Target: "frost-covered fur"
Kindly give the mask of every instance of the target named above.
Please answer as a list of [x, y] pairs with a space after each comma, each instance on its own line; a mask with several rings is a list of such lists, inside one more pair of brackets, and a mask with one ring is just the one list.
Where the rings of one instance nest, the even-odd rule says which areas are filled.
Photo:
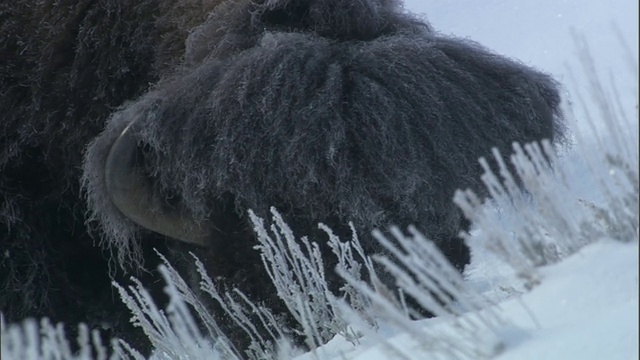
[[[225, 2], [189, 35], [185, 64], [175, 75], [167, 76], [142, 97], [118, 110], [110, 119], [105, 130], [89, 147], [84, 164], [84, 182], [93, 218], [100, 224], [105, 237], [122, 262], [136, 257], [140, 243], [132, 239], [149, 235], [120, 214], [110, 202], [104, 184], [104, 163], [110, 147], [123, 128], [131, 122], [157, 195], [172, 204], [181, 203], [198, 219], [210, 219], [217, 227], [203, 256], [212, 275], [225, 285], [237, 286], [254, 298], [273, 305], [278, 303], [254, 249], [255, 239], [245, 215], [248, 208], [265, 217], [270, 206], [275, 206], [297, 234], [317, 235], [316, 224], [321, 221], [338, 230], [351, 220], [364, 236], [374, 227], [413, 224], [435, 241], [458, 270], [469, 262], [469, 251], [457, 235], [466, 225], [451, 199], [456, 188], [471, 188], [483, 194], [478, 157], [488, 154], [493, 145], [508, 155], [511, 143], [561, 138], [562, 126], [557, 85], [549, 76], [491, 52], [470, 41], [439, 35], [424, 22], [404, 13], [398, 2], [389, 0], [342, 1], [338, 0], [240, 1]], [[381, 251], [375, 241], [363, 241], [366, 252]]]
[[115, 328], [115, 334], [120, 335], [125, 327], [129, 333], [128, 313], [111, 288], [108, 261], [86, 230], [86, 205], [79, 191], [83, 151], [91, 139], [98, 135], [110, 113], [125, 101], [137, 97], [182, 59], [188, 29], [202, 22], [215, 1], [187, 0], [144, 0], [132, 1], [110, 0], [13, 0], [0, 2], [0, 310], [8, 323], [30, 316], [49, 316], [54, 321], [64, 321], [73, 330], [77, 322], [84, 321], [93, 327]]
[[[309, 222], [334, 220], [342, 224], [351, 219], [361, 230], [391, 224], [416, 224], [445, 248], [456, 246], [461, 216], [450, 201], [455, 189], [469, 187], [480, 190], [477, 158], [496, 146], [507, 154], [512, 142], [556, 137], [559, 126], [558, 95], [555, 83], [546, 75], [492, 53], [471, 42], [437, 35], [425, 24], [401, 13], [395, 1], [361, 1], [353, 2], [311, 0], [254, 2], [238, 1], [220, 7], [189, 38], [188, 65], [178, 75], [166, 78], [139, 100], [122, 108], [110, 120], [106, 130], [90, 147], [85, 160], [85, 182], [94, 216], [102, 222], [114, 248], [127, 252], [131, 251], [130, 239], [136, 228], [109, 203], [103, 180], [104, 160], [117, 134], [132, 121], [145, 156], [148, 173], [156, 178], [158, 195], [183, 202], [199, 219], [236, 211], [240, 218], [249, 207], [262, 215], [273, 204], [286, 216]], [[450, 256], [456, 266], [462, 267], [467, 259]], [[213, 242], [230, 243], [223, 235], [211, 237]]]

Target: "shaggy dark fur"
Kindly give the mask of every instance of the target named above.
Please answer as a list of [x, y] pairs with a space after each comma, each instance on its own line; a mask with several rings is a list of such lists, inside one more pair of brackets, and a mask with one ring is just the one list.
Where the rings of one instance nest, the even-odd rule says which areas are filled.
[[85, 183], [92, 212], [121, 261], [140, 258], [136, 239], [141, 229], [127, 219], [110, 203], [103, 179], [105, 159], [116, 137], [131, 122], [145, 160], [146, 171], [153, 180], [156, 195], [174, 205], [181, 202], [197, 219], [211, 219], [218, 229], [210, 237], [210, 248], [201, 253], [222, 284], [236, 286], [275, 307], [278, 302], [253, 248], [255, 241], [245, 214], [249, 208], [266, 217], [270, 206], [276, 206], [298, 235], [312, 234], [322, 241], [314, 225], [321, 220], [345, 235], [344, 224], [353, 220], [365, 240], [365, 249], [373, 253], [381, 250], [366, 234], [374, 227], [415, 224], [436, 242], [454, 265], [462, 270], [469, 261], [469, 250], [456, 235], [466, 226], [459, 211], [450, 201], [456, 188], [471, 188], [483, 194], [477, 158], [489, 154], [493, 145], [508, 155], [513, 141], [528, 142], [545, 138], [558, 139], [562, 132], [557, 86], [551, 78], [519, 63], [497, 55], [473, 42], [439, 35], [425, 23], [402, 12], [396, 1], [285, 0], [257, 1], [232, 1], [217, 8], [189, 37], [185, 65], [177, 74], [165, 78], [145, 95], [120, 109], [110, 120], [104, 133], [90, 145], [85, 162]]
[[65, 321], [70, 333], [81, 320], [99, 328], [104, 326], [128, 331], [129, 314], [111, 289], [108, 262], [86, 230], [86, 207], [79, 191], [83, 151], [90, 140], [101, 132], [108, 115], [126, 100], [137, 97], [182, 59], [187, 29], [202, 22], [213, 4], [197, 0], [146, 0], [132, 1], [110, 0], [47, 0], [41, 1], [0, 1], [0, 309], [9, 323], [30, 316], [48, 316], [55, 321]]
[[189, 260], [179, 261], [185, 249], [196, 251], [222, 286], [237, 286], [282, 311], [253, 247], [256, 241], [245, 216], [249, 208], [266, 217], [269, 205], [277, 207], [299, 235], [310, 234], [321, 242], [314, 225], [321, 220], [344, 234], [345, 222], [354, 220], [369, 252], [380, 251], [366, 235], [375, 226], [415, 224], [438, 243], [449, 258], [461, 270], [469, 260], [468, 248], [455, 236], [464, 226], [460, 212], [450, 202], [454, 190], [462, 186], [480, 190], [477, 160], [493, 146], [508, 154], [511, 142], [555, 138], [561, 134], [557, 86], [548, 76], [492, 53], [471, 42], [437, 35], [426, 23], [402, 12], [396, 0], [236, 0], [221, 5], [204, 21], [206, 13], [217, 1], [119, 0], [49, 0], [36, 2], [20, 1], [0, 2], [0, 309], [11, 322], [26, 316], [46, 316], [72, 324], [82, 321], [114, 328], [119, 336], [130, 334], [126, 324], [128, 314], [110, 288], [107, 263], [86, 230], [87, 210], [79, 193], [82, 150], [104, 127], [109, 114], [119, 108], [86, 153], [83, 171], [91, 218], [116, 263], [152, 266], [155, 256], [148, 248], [163, 246], [162, 237], [136, 227], [110, 204], [104, 185], [104, 160], [114, 139], [126, 125], [136, 120], [135, 132], [144, 153], [147, 173], [154, 178], [157, 195], [172, 203], [183, 202], [197, 219], [210, 218], [218, 227], [207, 250], [169, 241], [173, 258], [186, 268]]

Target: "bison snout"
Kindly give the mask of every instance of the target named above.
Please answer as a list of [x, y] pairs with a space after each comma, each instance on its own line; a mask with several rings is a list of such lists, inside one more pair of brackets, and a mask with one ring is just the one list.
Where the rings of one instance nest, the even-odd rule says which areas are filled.
[[129, 124], [114, 142], [109, 152], [105, 167], [105, 180], [107, 191], [112, 202], [122, 213], [126, 217], [144, 228], [175, 239], [205, 246], [211, 233], [211, 225], [205, 221], [196, 221], [183, 206], [170, 207], [162, 197], [153, 194], [153, 180], [143, 172], [144, 160], [136, 139], [132, 132], [133, 124]]

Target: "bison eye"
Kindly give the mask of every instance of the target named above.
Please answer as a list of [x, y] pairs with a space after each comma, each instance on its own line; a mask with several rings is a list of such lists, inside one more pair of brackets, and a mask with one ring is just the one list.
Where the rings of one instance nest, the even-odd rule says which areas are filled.
[[136, 139], [132, 132], [133, 123], [126, 127], [114, 142], [109, 152], [105, 166], [105, 180], [107, 191], [112, 202], [125, 216], [142, 227], [169, 237], [194, 244], [207, 245], [211, 227], [209, 223], [196, 221], [184, 207], [179, 205], [169, 208], [164, 200], [153, 194], [152, 180], [143, 171], [144, 160]]

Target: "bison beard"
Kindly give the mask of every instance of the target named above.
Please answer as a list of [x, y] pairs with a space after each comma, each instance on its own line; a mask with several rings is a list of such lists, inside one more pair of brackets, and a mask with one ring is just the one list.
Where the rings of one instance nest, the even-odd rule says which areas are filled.
[[[140, 67], [151, 74], [131, 77], [131, 84], [110, 74], [81, 83], [93, 97], [111, 90], [104, 107], [63, 115], [96, 100], [68, 95], [36, 112], [32, 103], [22, 101], [26, 110], [1, 124], [7, 129], [2, 140], [2, 196], [10, 197], [0, 217], [6, 236], [0, 240], [3, 248], [23, 248], [21, 261], [30, 261], [28, 256], [65, 257], [77, 246], [99, 258], [79, 224], [84, 221], [83, 203], [75, 184], [78, 154], [102, 126], [110, 107], [139, 95], [150, 80], [161, 79], [146, 94], [123, 106], [108, 119], [103, 131], [89, 146], [84, 159], [82, 182], [87, 196], [90, 224], [99, 230], [107, 249], [125, 270], [156, 259], [145, 247], [162, 246], [159, 233], [205, 246], [167, 240], [169, 256], [188, 272], [192, 262], [185, 249], [195, 251], [222, 287], [237, 287], [279, 311], [284, 311], [253, 247], [256, 242], [245, 212], [250, 209], [266, 217], [270, 206], [277, 207], [297, 235], [309, 235], [320, 243], [324, 238], [316, 228], [317, 221], [326, 223], [344, 235], [346, 222], [353, 220], [369, 253], [381, 252], [378, 244], [365, 236], [374, 227], [415, 225], [433, 240], [460, 271], [469, 261], [469, 250], [456, 235], [467, 226], [451, 199], [456, 188], [470, 188], [482, 194], [477, 157], [488, 155], [493, 145], [506, 155], [513, 141], [526, 142], [547, 138], [562, 140], [562, 126], [557, 85], [548, 76], [492, 53], [474, 42], [438, 35], [425, 22], [403, 12], [397, 1], [283, 0], [256, 1], [242, 0], [223, 3], [189, 33], [182, 65], [175, 67], [182, 50], [162, 50], [168, 36], [178, 42], [184, 34], [177, 26], [162, 28], [148, 18], [150, 29], [144, 42], [127, 41], [116, 51], [145, 50], [114, 58], [123, 69]], [[66, 245], [60, 247], [56, 215], [54, 204], [48, 203], [47, 223], [27, 214], [31, 206], [21, 198], [38, 188], [34, 183], [12, 195], [11, 180], [45, 162], [52, 173], [62, 168], [66, 175], [61, 183], [52, 175], [43, 178], [51, 188], [31, 200], [56, 202], [64, 194], [63, 208], [75, 209], [67, 220], [75, 229], [64, 232]], [[62, 282], [57, 286], [82, 294], [78, 311], [95, 324], [125, 315], [123, 311], [104, 297], [90, 307], [92, 295], [74, 290], [87, 284]], [[26, 139], [18, 118], [59, 128], [53, 139], [44, 136]], [[50, 80], [59, 65], [37, 58], [49, 78], [42, 80], [53, 92], [65, 82]], [[65, 307], [45, 308], [62, 320], [77, 320]], [[72, 145], [50, 163], [53, 141]], [[69, 81], [94, 72], [90, 61], [85, 69], [69, 70]], [[20, 298], [2, 295], [2, 310], [12, 309]], [[113, 45], [100, 37], [95, 52], [109, 54]], [[339, 283], [328, 257], [326, 274], [334, 289]], [[78, 26], [78, 18], [71, 17], [63, 27], [85, 30], [91, 23]], [[180, 0], [181, 13], [205, 12]], [[16, 146], [36, 150], [30, 157], [14, 155]], [[109, 32], [93, 31], [92, 36], [117, 38], [118, 27]], [[53, 292], [45, 300], [54, 304], [69, 295]], [[120, 80], [132, 88], [129, 93], [116, 92]], [[13, 66], [3, 66], [3, 78], [11, 79]], [[159, 6], [136, 15], [143, 18], [164, 8]], [[72, 271], [56, 265], [43, 274]], [[145, 202], [145, 208], [126, 200], [132, 196]], [[10, 214], [18, 214], [26, 224], [17, 226]], [[38, 284], [23, 285], [21, 291], [32, 291]], [[9, 287], [11, 278], [2, 278], [0, 286]], [[108, 273], [104, 260], [95, 269]], [[125, 325], [116, 325], [120, 334], [129, 332]], [[238, 342], [242, 338], [231, 328], [227, 329]], [[8, 92], [17, 98], [18, 84]], [[59, 249], [57, 255], [47, 253], [52, 246]], [[118, 13], [114, 22], [131, 15]], [[198, 16], [187, 17], [194, 24]]]

